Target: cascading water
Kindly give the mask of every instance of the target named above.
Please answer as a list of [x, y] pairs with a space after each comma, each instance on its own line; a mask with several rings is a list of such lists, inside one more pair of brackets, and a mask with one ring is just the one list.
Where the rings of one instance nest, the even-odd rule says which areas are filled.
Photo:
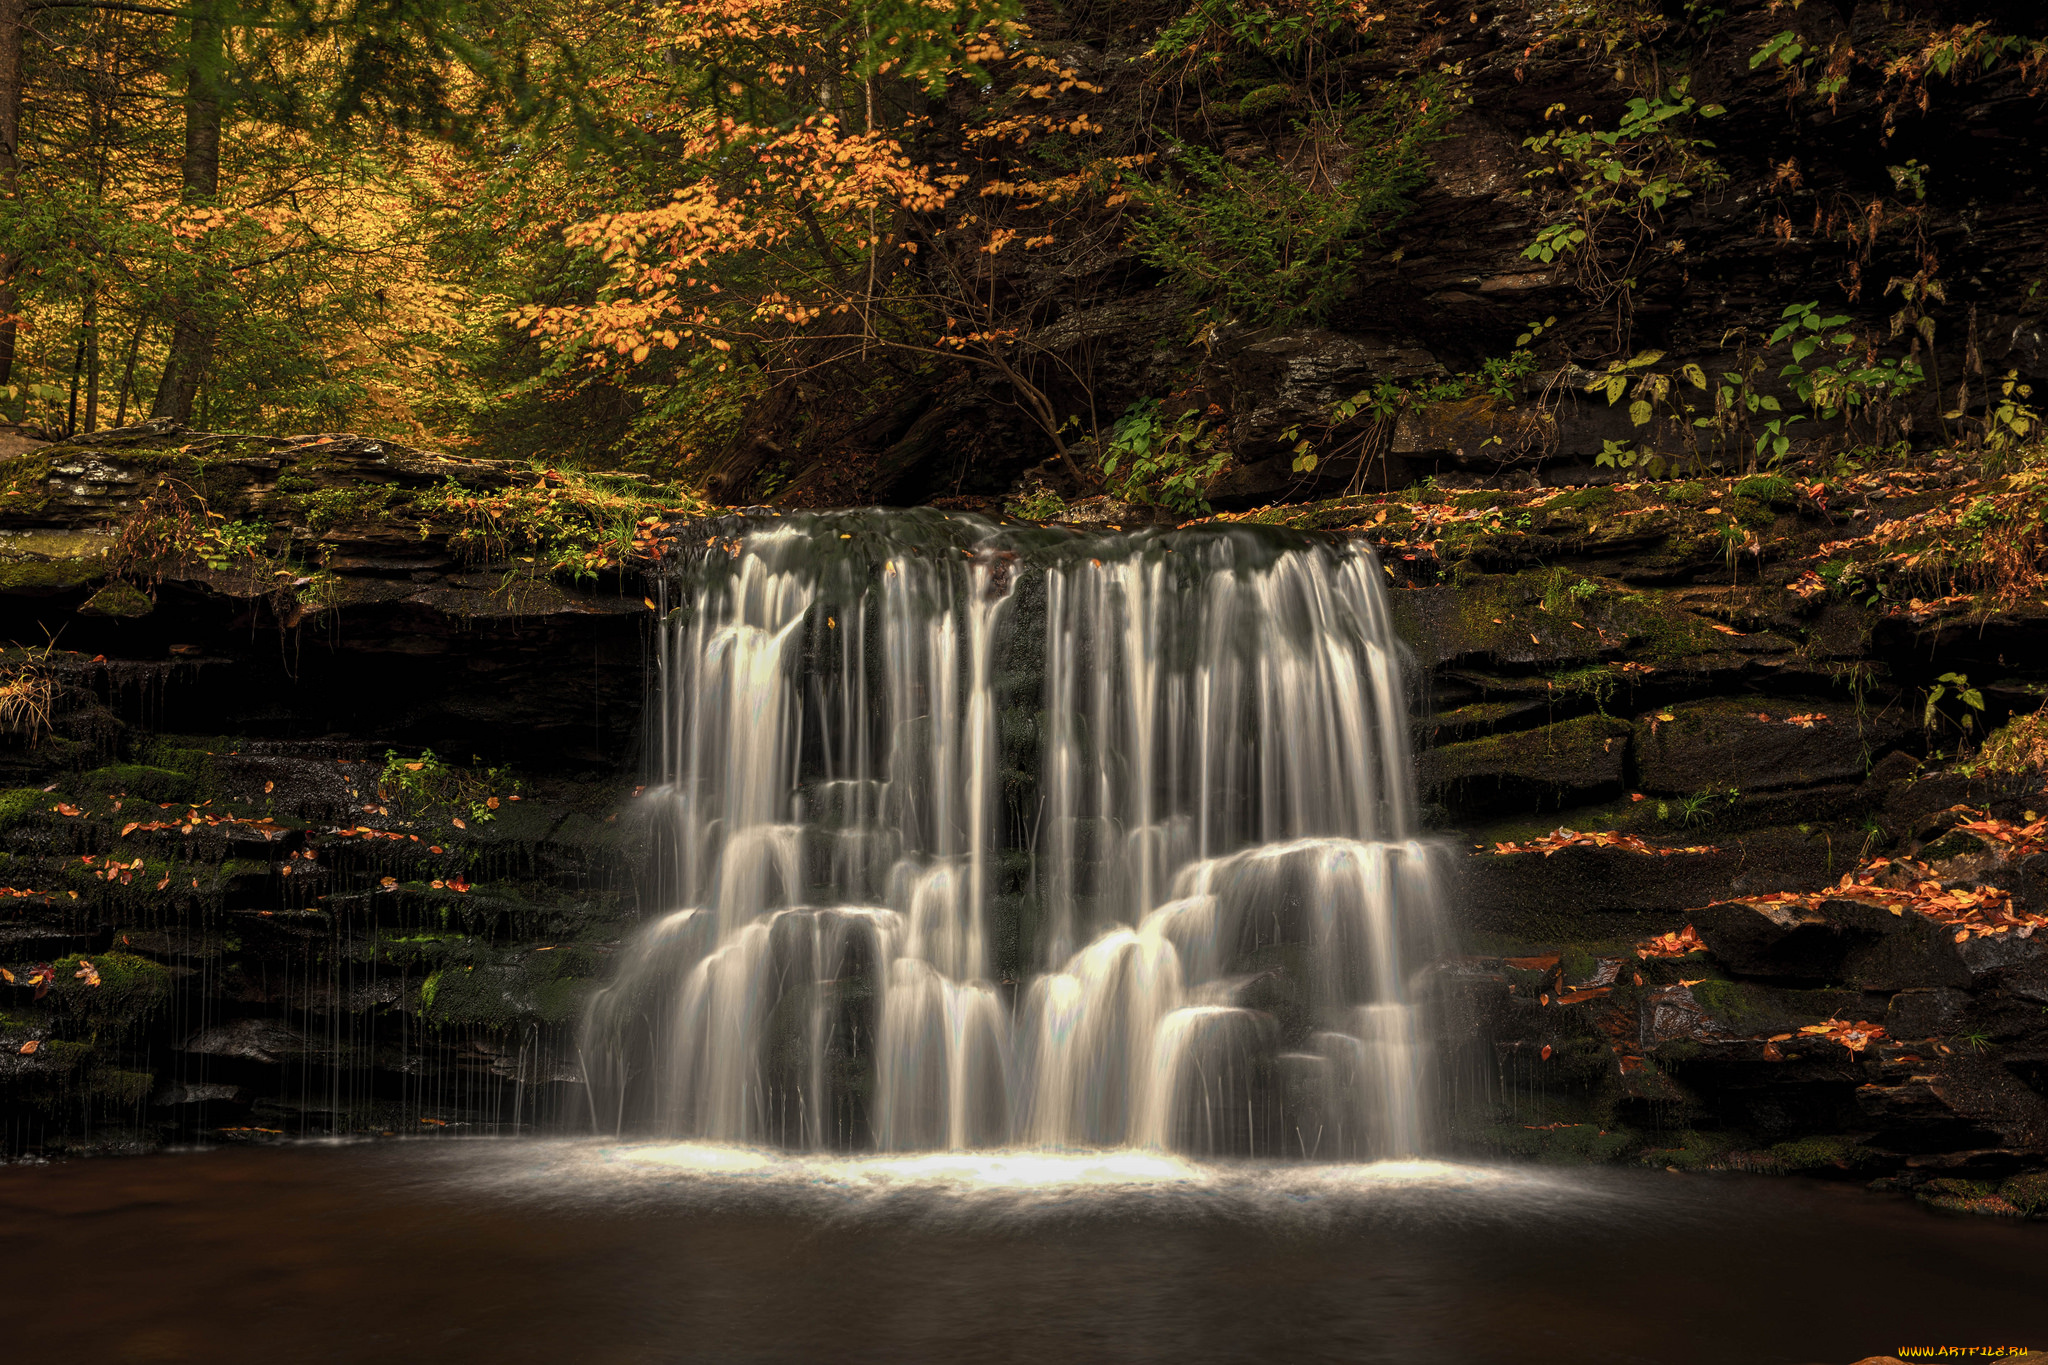
[[1434, 1103], [1419, 977], [1439, 953], [1435, 860], [1414, 834], [1401, 671], [1377, 565], [1369, 551], [1251, 528], [1099, 535], [1017, 528], [923, 511], [845, 513], [736, 522], [672, 567], [659, 649], [657, 784], [648, 790], [667, 912], [624, 948], [618, 978], [594, 999], [583, 1032], [585, 1068], [599, 1127], [814, 1148], [951, 1149], [1003, 1145], [1145, 1145], [1214, 1153], [1386, 1158], [1424, 1150]]

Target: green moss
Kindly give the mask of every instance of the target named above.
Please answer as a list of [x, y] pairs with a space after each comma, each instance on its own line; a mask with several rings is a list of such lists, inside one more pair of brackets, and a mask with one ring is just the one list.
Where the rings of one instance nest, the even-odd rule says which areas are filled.
[[91, 1075], [90, 1088], [98, 1098], [119, 1106], [138, 1107], [147, 1101], [155, 1089], [155, 1077], [150, 1073], [108, 1068], [99, 1070]]
[[[97, 954], [68, 956], [53, 963], [56, 976], [55, 994], [69, 1011], [104, 1024], [126, 1025], [155, 1012], [169, 1000], [174, 975], [168, 968], [148, 959], [115, 950]], [[81, 962], [91, 960], [101, 979], [97, 988], [75, 977]]]
[[1694, 480], [1681, 483], [1672, 488], [1668, 495], [1668, 500], [1673, 503], [1686, 506], [1705, 503], [1711, 494], [1703, 482]]
[[81, 615], [123, 619], [133, 619], [148, 615], [156, 606], [148, 596], [127, 582], [116, 580], [99, 590], [78, 609]]
[[1767, 1150], [1775, 1163], [1790, 1171], [1808, 1170], [1826, 1167], [1855, 1169], [1876, 1164], [1880, 1159], [1853, 1138], [1834, 1136], [1814, 1136], [1776, 1144]]
[[1999, 1187], [1998, 1194], [2022, 1213], [2032, 1216], [2048, 1216], [2048, 1173], [2033, 1173], [2009, 1178]]
[[14, 514], [40, 511], [47, 506], [51, 498], [50, 482], [54, 467], [50, 446], [32, 449], [0, 462], [0, 486], [7, 495], [5, 502], [9, 513]]
[[82, 783], [85, 789], [98, 793], [119, 793], [156, 802], [180, 802], [196, 799], [198, 785], [192, 775], [178, 769], [139, 764], [121, 764], [95, 769], [84, 776]]
[[1691, 987], [1692, 996], [1703, 1008], [1737, 1032], [1755, 1032], [1766, 1023], [1782, 1018], [1780, 1013], [1755, 997], [1751, 988], [1735, 982], [1719, 979], [1707, 979]]
[[308, 529], [319, 533], [341, 523], [373, 518], [389, 510], [395, 488], [384, 483], [321, 489], [294, 497], [292, 501]]
[[1918, 855], [1920, 861], [1935, 862], [1984, 851], [1987, 846], [1983, 841], [1965, 832], [1952, 831], [1924, 847]]
[[1294, 98], [1293, 88], [1283, 82], [1258, 87], [1247, 94], [1237, 103], [1237, 117], [1248, 120], [1284, 107]]
[[1620, 496], [1612, 488], [1595, 487], [1575, 490], [1557, 495], [1544, 501], [1539, 508], [1532, 509], [1546, 514], [1565, 512], [1593, 513], [1612, 509], [1620, 503]]
[[1752, 499], [1773, 508], [1788, 508], [1796, 505], [1798, 493], [1796, 485], [1788, 478], [1772, 475], [1754, 475], [1742, 479], [1733, 486], [1732, 496]]
[[1573, 669], [1560, 670], [1550, 675], [1548, 680], [1552, 689], [1566, 697], [1584, 697], [1592, 700], [1597, 708], [1604, 712], [1606, 705], [1617, 689], [1617, 677], [1613, 670], [1602, 664], [1595, 664]]
[[1681, 1133], [1678, 1148], [1659, 1147], [1645, 1152], [1642, 1159], [1646, 1164], [1688, 1170], [1720, 1169], [1727, 1164], [1728, 1154], [1737, 1144], [1734, 1136], [1726, 1133], [1686, 1130]]
[[1604, 1125], [1592, 1122], [1558, 1123], [1534, 1125], [1507, 1123], [1493, 1125], [1482, 1132], [1483, 1139], [1507, 1155], [1554, 1164], [1599, 1164], [1618, 1160], [1642, 1148], [1642, 1136], [1627, 1127]]
[[[0, 592], [49, 593], [68, 591], [85, 585], [101, 577], [105, 570], [104, 560], [95, 557], [88, 559], [26, 560], [0, 563]], [[8, 511], [22, 510], [11, 506]]]
[[39, 789], [23, 788], [0, 791], [0, 831], [14, 827], [48, 807], [51, 799]]

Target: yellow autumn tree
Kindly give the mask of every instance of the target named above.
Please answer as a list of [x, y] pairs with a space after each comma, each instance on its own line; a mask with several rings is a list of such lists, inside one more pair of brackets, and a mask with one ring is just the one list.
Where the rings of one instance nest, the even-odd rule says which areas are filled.
[[775, 392], [793, 394], [796, 379], [885, 350], [964, 361], [985, 368], [1081, 478], [1065, 438], [1073, 418], [1055, 393], [1086, 381], [1058, 346], [1043, 343], [1045, 301], [1012, 288], [1010, 260], [1091, 233], [1110, 233], [1124, 196], [1120, 178], [1144, 158], [1099, 154], [1087, 101], [1098, 91], [1069, 63], [1036, 47], [1028, 30], [1005, 5], [898, 2], [856, 12], [797, 0], [707, 0], [664, 7], [647, 43], [652, 58], [685, 76], [644, 117], [670, 145], [675, 183], [663, 199], [627, 210], [589, 215], [566, 227], [567, 242], [602, 259], [606, 280], [593, 301], [520, 307], [512, 321], [592, 367], [635, 367], [660, 350], [703, 346], [758, 369]]

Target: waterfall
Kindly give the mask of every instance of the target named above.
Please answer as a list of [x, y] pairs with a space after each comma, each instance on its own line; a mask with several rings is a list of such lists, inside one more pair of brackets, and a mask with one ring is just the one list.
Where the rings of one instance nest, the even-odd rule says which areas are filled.
[[671, 908], [621, 948], [619, 971], [588, 1008], [581, 1045], [599, 1128], [810, 1148], [953, 1149], [1011, 1144], [1152, 1146], [1200, 1153], [1343, 1158], [1409, 1156], [1429, 1146], [1432, 1075], [1421, 978], [1440, 952], [1436, 855], [1416, 837], [1401, 665], [1380, 570], [1369, 549], [1251, 527], [1099, 534], [1012, 527], [929, 510], [746, 517], [708, 528], [663, 574], [652, 783], [643, 799], [657, 839], [655, 894]]

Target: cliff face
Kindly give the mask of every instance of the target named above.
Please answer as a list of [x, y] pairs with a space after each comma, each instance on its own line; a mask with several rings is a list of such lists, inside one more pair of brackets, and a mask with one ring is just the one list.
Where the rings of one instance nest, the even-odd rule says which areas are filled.
[[632, 907], [634, 837], [622, 831], [636, 769], [645, 606], [610, 568], [564, 586], [550, 580], [549, 549], [518, 529], [489, 543], [462, 539], [471, 522], [400, 515], [407, 498], [452, 486], [515, 521], [513, 484], [551, 494], [544, 477], [345, 438], [277, 442], [208, 438], [157, 427], [17, 456], [0, 554], [9, 708], [0, 797], [0, 963], [12, 972], [0, 1003], [0, 1108], [10, 1149], [124, 1150], [197, 1133], [388, 1132], [547, 1119], [575, 1088], [566, 1030]]
[[[631, 823], [647, 609], [617, 566], [565, 587], [515, 553], [492, 560], [404, 488], [486, 498], [546, 476], [338, 439], [257, 450], [164, 430], [30, 454], [40, 507], [9, 517], [0, 582], [12, 711], [0, 805], [0, 961], [12, 974], [0, 1020], [0, 1105], [13, 1149], [130, 1150], [172, 1138], [579, 1122], [584, 1115], [571, 1025], [631, 923], [641, 834]], [[1842, 554], [1860, 525], [1949, 507], [1960, 473], [1937, 467], [1827, 491], [1774, 478], [1291, 508], [1379, 542], [1418, 671], [1418, 780], [1436, 828], [1463, 851], [1455, 914], [1467, 953], [1445, 967], [1484, 1083], [1459, 1104], [1460, 1145], [1554, 1159], [1840, 1170], [1923, 1185], [1934, 1198], [1977, 1202], [2048, 1154], [2048, 833], [2039, 768], [1956, 761], [1961, 716], [1982, 736], [2048, 696], [2043, 605], [1955, 595], [1893, 607], [1812, 590], [1803, 558]], [[271, 558], [214, 534], [188, 555], [165, 526], [158, 478], [236, 526], [267, 518]], [[383, 500], [376, 517], [307, 519], [368, 492]], [[319, 547], [325, 570], [280, 569], [301, 542]], [[1756, 534], [1731, 560], [1726, 526]], [[1927, 707], [1942, 672], [1964, 679]]]

